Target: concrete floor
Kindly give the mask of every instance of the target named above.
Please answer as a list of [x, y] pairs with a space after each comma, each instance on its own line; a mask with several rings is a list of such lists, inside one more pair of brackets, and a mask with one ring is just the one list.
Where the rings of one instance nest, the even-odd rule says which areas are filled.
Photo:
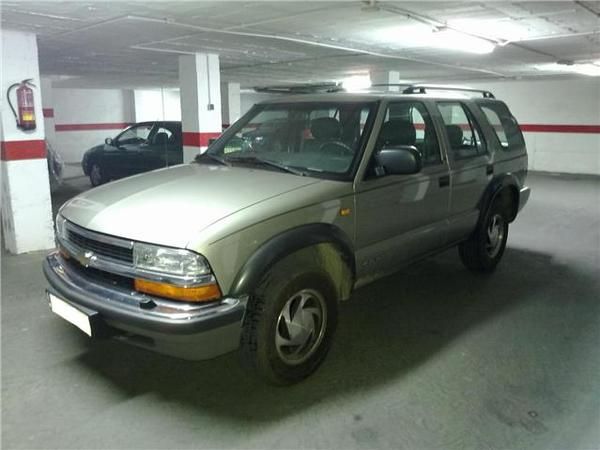
[[[238, 366], [235, 353], [210, 361], [192, 363], [169, 358], [111, 341], [92, 341], [49, 311], [43, 293], [45, 284], [40, 265], [43, 253], [2, 257], [2, 443], [5, 448], [388, 448], [434, 449], [483, 448], [591, 449], [600, 447], [600, 260], [600, 183], [599, 179], [531, 175], [533, 193], [529, 205], [511, 227], [508, 250], [496, 273], [489, 278], [473, 276], [462, 267], [454, 250], [363, 289], [343, 305], [336, 341], [326, 362], [312, 378], [291, 388], [272, 388], [249, 378]], [[63, 190], [63, 199], [87, 184], [81, 179]]]

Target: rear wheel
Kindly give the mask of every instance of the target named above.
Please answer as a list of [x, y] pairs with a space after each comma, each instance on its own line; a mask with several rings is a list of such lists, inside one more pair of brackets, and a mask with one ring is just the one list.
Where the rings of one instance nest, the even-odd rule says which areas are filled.
[[508, 234], [508, 221], [505, 210], [496, 202], [489, 210], [483, 220], [469, 239], [459, 245], [459, 254], [464, 265], [472, 271], [483, 273], [488, 273], [493, 271], [502, 257], [506, 246]]
[[92, 186], [98, 186], [106, 182], [107, 180], [104, 175], [103, 171], [101, 167], [97, 162], [93, 162], [90, 169], [90, 174], [89, 176]]
[[316, 370], [325, 357], [330, 347], [337, 322], [337, 302], [336, 295], [328, 276], [317, 268], [303, 268], [288, 264], [273, 269], [266, 275], [250, 300], [244, 321], [240, 351], [243, 364], [255, 372], [263, 379], [273, 384], [284, 385], [296, 383], [307, 377]]

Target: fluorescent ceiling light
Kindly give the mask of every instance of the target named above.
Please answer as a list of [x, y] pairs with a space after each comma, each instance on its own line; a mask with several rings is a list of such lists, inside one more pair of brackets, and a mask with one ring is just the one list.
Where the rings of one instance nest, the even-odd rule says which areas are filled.
[[446, 49], [452, 51], [465, 52], [479, 54], [491, 53], [497, 45], [494, 42], [447, 28], [436, 30], [429, 26], [420, 24], [408, 26], [387, 28], [374, 33], [374, 37], [379, 41], [387, 43], [399, 48], [425, 48], [425, 47]]
[[341, 81], [342, 86], [345, 90], [350, 92], [363, 90], [371, 88], [372, 83], [369, 75], [358, 75], [356, 76], [351, 76], [346, 78]]
[[529, 29], [516, 23], [512, 20], [489, 20], [461, 19], [449, 20], [447, 25], [452, 29], [480, 36], [504, 40], [505, 41], [518, 41], [530, 37]]
[[557, 72], [568, 73], [572, 73], [590, 76], [600, 76], [600, 60], [596, 63], [575, 63], [570, 65], [554, 63], [548, 64], [539, 65], [535, 66], [535, 68], [542, 71]]
[[433, 33], [433, 37], [434, 41], [432, 46], [445, 49], [480, 54], [486, 54], [491, 53], [495, 49], [496, 45], [490, 41], [473, 36], [467, 35], [451, 29], [445, 29]]

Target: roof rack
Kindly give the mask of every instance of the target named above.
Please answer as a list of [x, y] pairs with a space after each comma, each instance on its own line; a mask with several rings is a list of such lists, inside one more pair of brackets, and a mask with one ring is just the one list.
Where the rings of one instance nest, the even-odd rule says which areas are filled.
[[402, 91], [405, 94], [425, 94], [429, 90], [455, 91], [470, 92], [480, 93], [485, 98], [489, 98], [494, 99], [495, 97], [490, 91], [464, 87], [450, 86], [424, 85], [410, 85]]
[[313, 84], [295, 85], [287, 86], [283, 85], [279, 86], [275, 86], [253, 87], [256, 92], [266, 93], [287, 94], [305, 94], [323, 92], [335, 92], [341, 89], [338, 83], [330, 82], [332, 83], [321, 83]]

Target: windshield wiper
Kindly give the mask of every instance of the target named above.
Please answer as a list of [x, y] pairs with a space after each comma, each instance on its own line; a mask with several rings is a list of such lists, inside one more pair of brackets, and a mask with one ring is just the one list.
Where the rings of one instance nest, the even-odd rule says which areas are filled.
[[222, 165], [229, 166], [230, 166], [230, 164], [222, 158], [205, 152], [205, 153], [200, 154], [196, 155], [195, 160], [197, 162], [203, 162], [200, 160], [204, 159], [208, 159], [212, 161], [214, 161]]
[[236, 163], [236, 162], [243, 163], [258, 164], [275, 168], [281, 171], [294, 174], [300, 176], [304, 176], [307, 174], [304, 172], [285, 165], [269, 160], [260, 158], [255, 156], [243, 157], [228, 157], [226, 161]]

